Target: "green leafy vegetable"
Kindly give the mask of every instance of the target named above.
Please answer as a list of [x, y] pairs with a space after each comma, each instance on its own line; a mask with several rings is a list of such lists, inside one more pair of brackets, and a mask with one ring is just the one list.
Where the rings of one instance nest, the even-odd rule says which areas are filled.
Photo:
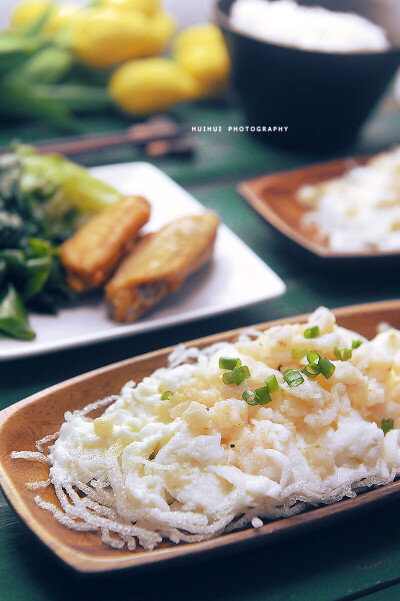
[[0, 75], [8, 73], [13, 69], [20, 67], [27, 59], [28, 61], [34, 53], [39, 50], [42, 44], [41, 40], [36, 37], [24, 37], [23, 35], [0, 32]]
[[4, 259], [0, 259], [0, 289], [2, 287], [6, 277], [7, 273], [7, 265]]
[[52, 84], [61, 80], [72, 67], [74, 60], [71, 50], [57, 46], [48, 46], [43, 48], [26, 61], [19, 70], [15, 72], [14, 77], [21, 77], [26, 82], [40, 84]]
[[29, 340], [34, 338], [35, 334], [29, 325], [24, 305], [22, 300], [13, 286], [9, 283], [0, 296], [0, 332], [8, 336]]
[[68, 108], [64, 105], [62, 101], [55, 98], [51, 98], [48, 92], [42, 90], [41, 87], [19, 78], [14, 78], [8, 77], [0, 80], [0, 115], [2, 118], [37, 119], [44, 120], [52, 123], [59, 128], [71, 132], [77, 132], [79, 129]]
[[30, 147], [16, 146], [14, 152], [0, 157], [0, 297], [2, 301], [2, 320], [0, 332], [4, 335], [27, 339], [34, 335], [27, 323], [26, 310], [31, 309], [53, 313], [74, 295], [66, 286], [58, 245], [74, 233], [89, 215], [99, 211], [118, 199], [119, 195], [113, 188], [93, 178], [87, 170], [57, 155], [39, 155]]
[[12, 248], [18, 246], [22, 239], [24, 234], [24, 223], [19, 215], [10, 213], [6, 211], [0, 211], [0, 248]]

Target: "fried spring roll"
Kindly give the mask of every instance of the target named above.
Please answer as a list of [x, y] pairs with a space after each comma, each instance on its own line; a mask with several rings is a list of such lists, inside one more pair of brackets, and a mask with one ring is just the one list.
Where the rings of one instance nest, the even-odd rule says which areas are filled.
[[150, 205], [144, 198], [136, 196], [125, 196], [94, 217], [62, 245], [61, 252], [62, 261], [67, 271], [67, 284], [76, 291], [86, 291], [98, 287], [107, 281], [113, 270], [122, 257], [132, 250], [135, 239], [140, 229], [148, 220], [150, 216]]
[[156, 233], [150, 234], [141, 240], [134, 250], [122, 263], [106, 287], [106, 301], [110, 317], [118, 321], [132, 322], [154, 305], [169, 292], [176, 290], [188, 276], [204, 265], [212, 256], [219, 220], [214, 213], [206, 212], [201, 214], [178, 219], [168, 224]]

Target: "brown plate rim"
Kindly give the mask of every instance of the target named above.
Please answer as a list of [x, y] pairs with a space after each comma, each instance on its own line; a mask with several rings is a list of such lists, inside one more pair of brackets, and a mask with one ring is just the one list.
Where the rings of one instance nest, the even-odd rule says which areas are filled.
[[[259, 529], [249, 528], [197, 543], [185, 543], [144, 552], [137, 554], [127, 551], [126, 557], [109, 558], [97, 557], [89, 552], [82, 553], [64, 543], [47, 530], [36, 516], [36, 510], [32, 512], [25, 504], [19, 493], [19, 489], [8, 474], [4, 466], [4, 454], [0, 458], [0, 483], [11, 505], [21, 518], [46, 546], [71, 567], [81, 572], [101, 572], [143, 566], [156, 563], [181, 559], [194, 559], [201, 554], [224, 550], [231, 546], [235, 548], [261, 542], [268, 543], [304, 528], [313, 526], [331, 519], [346, 516], [351, 512], [382, 502], [400, 493], [400, 481], [396, 481], [378, 488], [361, 493], [354, 498], [346, 499], [331, 505], [321, 506], [293, 516], [269, 522]], [[55, 385], [3, 409], [0, 413], [0, 435], [7, 430], [7, 422], [13, 415], [38, 401], [63, 388], [95, 378], [101, 374], [108, 373], [153, 358], [166, 358], [174, 347], [168, 347], [141, 355], [88, 372]], [[400, 310], [400, 300], [385, 301], [355, 305], [333, 309], [337, 317], [350, 317], [355, 314], [367, 314], [389, 311]], [[248, 328], [248, 326], [196, 339], [187, 343], [188, 346], [205, 346], [222, 340], [233, 339]], [[257, 324], [253, 328], [263, 329], [285, 323], [293, 323], [306, 320], [309, 314], [302, 314]], [[44, 511], [38, 507], [37, 512]]]
[[[375, 258], [386, 259], [400, 257], [400, 250], [386, 251], [368, 251], [342, 252], [334, 251], [308, 238], [307, 233], [293, 227], [278, 215], [268, 202], [264, 202], [260, 196], [254, 189], [262, 182], [266, 183], [280, 180], [286, 177], [301, 173], [305, 175], [318, 173], [319, 170], [338, 168], [343, 168], [343, 173], [346, 173], [346, 164], [353, 163], [363, 165], [377, 154], [363, 156], [351, 157], [318, 163], [310, 166], [291, 169], [254, 178], [240, 182], [237, 186], [237, 190], [247, 203], [270, 225], [276, 230], [292, 241], [318, 257], [324, 259], [358, 259], [362, 260]], [[321, 177], [320, 182], [335, 178], [335, 175], [330, 177]], [[293, 199], [289, 199], [292, 204], [297, 202]], [[301, 185], [307, 184], [306, 178]]]

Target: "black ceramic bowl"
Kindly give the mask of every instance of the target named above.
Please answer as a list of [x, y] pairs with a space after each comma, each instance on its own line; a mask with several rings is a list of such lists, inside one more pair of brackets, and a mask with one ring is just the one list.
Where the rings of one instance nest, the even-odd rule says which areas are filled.
[[250, 34], [241, 32], [232, 27], [229, 21], [230, 8], [235, 0], [217, 0], [215, 7], [215, 20], [222, 30], [228, 46], [232, 64], [232, 79], [248, 117], [248, 126], [288, 126], [288, 131], [263, 134], [268, 142], [289, 148], [307, 150], [337, 150], [353, 142], [363, 124], [388, 85], [400, 64], [400, 0], [297, 0], [300, 5], [321, 6], [331, 10], [358, 13], [384, 28], [392, 45], [386, 52], [337, 53], [310, 51], [263, 41]]

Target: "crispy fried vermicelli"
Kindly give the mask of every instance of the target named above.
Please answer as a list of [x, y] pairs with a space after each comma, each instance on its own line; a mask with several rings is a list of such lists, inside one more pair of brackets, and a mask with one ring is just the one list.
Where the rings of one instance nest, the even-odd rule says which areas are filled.
[[[59, 505], [34, 497], [38, 506], [51, 512], [60, 523], [76, 531], [99, 531], [103, 542], [113, 548], [134, 550], [137, 544], [150, 551], [165, 538], [175, 543], [202, 541], [246, 526], [261, 527], [264, 520], [295, 515], [308, 507], [332, 503], [372, 486], [388, 483], [400, 472], [400, 397], [397, 381], [398, 360], [395, 356], [400, 350], [400, 332], [390, 329], [381, 333], [371, 342], [335, 324], [334, 316], [327, 309], [318, 309], [306, 323], [277, 326], [261, 334], [253, 330], [243, 333], [236, 343], [218, 343], [202, 350], [179, 345], [171, 354], [169, 367], [159, 369], [138, 384], [129, 381], [119, 394], [88, 405], [80, 411], [67, 412], [59, 433], [45, 437], [36, 443], [37, 451], [14, 452], [11, 457], [42, 461], [49, 464], [49, 480], [27, 484], [32, 489], [53, 485]], [[330, 369], [329, 378], [320, 372], [313, 378], [302, 377], [309, 356], [323, 358]], [[244, 381], [232, 382], [221, 377], [228, 372], [220, 364], [220, 357], [248, 369]], [[276, 380], [274, 391], [260, 403], [253, 403], [250, 392], [261, 389], [271, 378]], [[295, 374], [296, 384], [291, 386], [286, 369]], [[90, 417], [91, 413], [100, 409], [105, 409], [100, 417]], [[312, 327], [315, 336], [304, 335]]]

